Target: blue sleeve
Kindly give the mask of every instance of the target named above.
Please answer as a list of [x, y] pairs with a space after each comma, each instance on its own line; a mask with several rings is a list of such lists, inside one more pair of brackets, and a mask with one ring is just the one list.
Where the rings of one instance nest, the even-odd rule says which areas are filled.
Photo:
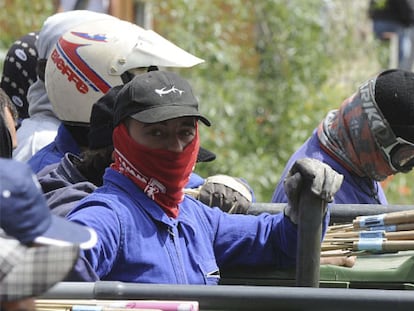
[[102, 278], [110, 272], [115, 261], [120, 248], [121, 226], [118, 216], [109, 206], [109, 202], [107, 205], [103, 202], [96, 202], [92, 201], [86, 201], [74, 209], [67, 217], [70, 220], [92, 228], [96, 231], [98, 238], [97, 244], [93, 248], [83, 251], [81, 255], [86, 262], [90, 265], [90, 269], [79, 263], [78, 270], [78, 274], [86, 279], [90, 278], [90, 272], [91, 268], [96, 273], [97, 277]]
[[257, 216], [230, 214], [223, 213], [217, 230], [215, 242], [215, 250], [217, 254], [217, 259], [220, 266], [251, 265], [272, 265], [279, 268], [284, 268], [294, 266], [296, 262], [297, 242], [297, 226], [292, 223], [283, 213], [272, 215], [266, 213]]
[[90, 265], [88, 261], [87, 261], [84, 256], [82, 252], [75, 266], [65, 279], [64, 281], [77, 282], [95, 282], [100, 280], [94, 270]]
[[257, 216], [253, 215], [237, 214], [228, 214], [216, 207], [210, 207], [188, 196], [184, 202], [182, 212], [184, 212], [184, 216], [190, 219], [197, 219], [197, 225], [199, 229], [198, 237], [212, 242], [213, 249], [217, 264], [220, 268], [233, 267], [238, 265], [245, 266], [270, 265], [280, 268], [292, 266], [296, 263], [297, 233], [297, 226], [290, 221], [283, 213], [273, 214], [264, 213]]
[[[272, 266], [278, 268], [288, 268], [296, 265], [297, 244], [297, 225], [293, 224], [288, 217], [284, 217], [284, 213], [272, 214], [264, 213], [256, 216], [252, 215], [230, 214], [223, 212], [217, 208], [203, 208], [200, 206], [201, 211], [199, 217], [201, 223], [206, 222], [206, 227], [211, 228], [213, 237], [213, 246], [217, 262], [220, 268], [226, 267], [243, 266]], [[322, 225], [322, 231], [324, 236], [329, 220], [329, 207]]]

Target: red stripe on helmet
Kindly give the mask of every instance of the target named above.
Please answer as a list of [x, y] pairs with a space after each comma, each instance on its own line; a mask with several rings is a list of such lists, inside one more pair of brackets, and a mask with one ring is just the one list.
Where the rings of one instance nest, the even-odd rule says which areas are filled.
[[72, 43], [66, 40], [63, 37], [59, 39], [59, 46], [62, 53], [62, 57], [64, 57], [70, 66], [90, 85], [96, 90], [98, 90], [104, 94], [108, 92], [111, 87], [105, 80], [84, 61], [77, 51], [78, 48], [88, 45], [86, 44], [78, 44]]

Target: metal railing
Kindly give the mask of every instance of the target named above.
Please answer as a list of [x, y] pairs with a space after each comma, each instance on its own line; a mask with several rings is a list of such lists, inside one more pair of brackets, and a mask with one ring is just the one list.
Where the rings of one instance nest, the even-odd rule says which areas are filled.
[[165, 300], [198, 301], [200, 310], [300, 310], [337, 311], [362, 310], [366, 311], [373, 310], [377, 311], [388, 310], [398, 311], [403, 310], [412, 310], [414, 303], [413, 291], [395, 290], [351, 289], [331, 288], [293, 287], [251, 286], [220, 285], [216, 286], [194, 285], [139, 284], [105, 281], [93, 283], [59, 283], [41, 298], [46, 299], [90, 299], [113, 300]]

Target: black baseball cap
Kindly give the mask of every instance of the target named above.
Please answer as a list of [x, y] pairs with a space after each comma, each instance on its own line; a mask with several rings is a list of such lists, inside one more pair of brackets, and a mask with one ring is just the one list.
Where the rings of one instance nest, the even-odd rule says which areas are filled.
[[120, 90], [116, 99], [114, 115], [114, 125], [116, 126], [128, 116], [138, 121], [146, 123], [155, 123], [180, 117], [191, 116], [195, 117], [202, 121], [205, 125], [210, 126], [211, 122], [198, 111], [198, 102], [188, 82], [175, 73], [167, 71], [153, 71], [137, 75]]
[[[112, 88], [93, 105], [90, 120], [90, 127], [88, 135], [89, 145], [89, 149], [97, 149], [112, 145], [113, 145], [112, 137], [114, 113], [114, 106], [116, 98], [123, 85], [119, 85]], [[197, 162], [210, 162], [216, 159], [216, 155], [212, 152], [200, 146], [197, 158]]]
[[197, 162], [210, 162], [216, 159], [216, 155], [212, 152], [200, 146], [197, 158]]

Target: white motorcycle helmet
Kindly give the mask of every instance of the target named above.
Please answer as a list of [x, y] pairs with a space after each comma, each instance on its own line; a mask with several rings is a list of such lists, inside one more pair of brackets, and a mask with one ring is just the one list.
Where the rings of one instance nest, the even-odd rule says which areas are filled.
[[98, 99], [108, 92], [111, 87], [128, 82], [136, 72], [145, 71], [150, 67], [191, 67], [205, 61], [185, 51], [153, 31], [144, 29], [127, 21], [117, 20], [103, 20], [83, 24], [72, 29], [61, 36], [47, 60], [45, 72], [45, 83], [48, 96], [55, 112], [59, 119], [68, 124], [75, 125], [88, 125], [92, 106]]

